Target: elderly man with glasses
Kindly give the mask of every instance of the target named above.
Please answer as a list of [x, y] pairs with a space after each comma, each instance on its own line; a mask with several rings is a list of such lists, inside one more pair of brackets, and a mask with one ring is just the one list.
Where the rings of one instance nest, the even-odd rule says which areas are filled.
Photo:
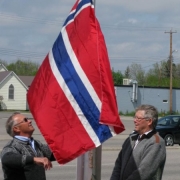
[[32, 135], [34, 131], [34, 127], [32, 125], [32, 121], [24, 116], [23, 114], [19, 113], [15, 113], [11, 116], [10, 116], [6, 123], [6, 130], [9, 135], [13, 137], [13, 138], [3, 149], [1, 153], [1, 157], [2, 167], [4, 174], [4, 180], [44, 180], [46, 179], [45, 174], [45, 170], [50, 169], [52, 166], [51, 161], [55, 160], [55, 159], [51, 151], [48, 146], [49, 145], [43, 144], [39, 141], [32, 139]]
[[115, 163], [115, 166], [112, 173], [110, 180], [161, 180], [166, 159], [166, 152], [165, 143], [163, 139], [159, 136], [155, 129], [158, 119], [158, 111], [154, 106], [150, 105], [141, 105], [136, 109], [134, 119], [134, 126], [135, 124], [134, 132], [127, 138], [123, 144], [122, 148]]

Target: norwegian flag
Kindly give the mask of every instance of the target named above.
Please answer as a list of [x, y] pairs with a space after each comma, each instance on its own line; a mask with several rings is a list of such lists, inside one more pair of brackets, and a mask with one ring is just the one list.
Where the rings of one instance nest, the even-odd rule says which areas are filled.
[[67, 163], [82, 154], [89, 150], [99, 146], [105, 141], [115, 135], [123, 131], [124, 127], [119, 117], [110, 66], [105, 43], [98, 21], [95, 16], [94, 6], [91, 0], [78, 0], [73, 7], [63, 26], [59, 35], [52, 48], [44, 60], [40, 68], [31, 85], [27, 95], [29, 107], [42, 134], [49, 145], [55, 156], [57, 161], [61, 164]]

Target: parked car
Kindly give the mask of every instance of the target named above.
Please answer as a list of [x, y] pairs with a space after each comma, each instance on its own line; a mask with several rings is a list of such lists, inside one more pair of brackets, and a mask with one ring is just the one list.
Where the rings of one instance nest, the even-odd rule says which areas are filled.
[[173, 146], [175, 144], [179, 144], [180, 146], [180, 115], [170, 115], [163, 117], [159, 119], [157, 124], [156, 129], [159, 133], [160, 136], [165, 140], [166, 146]]

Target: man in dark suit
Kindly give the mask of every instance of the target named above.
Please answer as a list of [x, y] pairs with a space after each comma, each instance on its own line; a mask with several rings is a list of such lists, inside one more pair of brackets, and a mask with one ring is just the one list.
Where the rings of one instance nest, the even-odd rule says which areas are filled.
[[34, 127], [32, 125], [32, 121], [24, 116], [23, 114], [19, 113], [15, 113], [11, 116], [10, 116], [6, 123], [6, 130], [9, 135], [13, 137], [13, 138], [3, 149], [1, 153], [1, 157], [2, 167], [4, 174], [4, 180], [46, 180], [45, 171], [53, 167], [51, 161], [55, 160], [53, 154], [47, 144], [43, 144], [39, 141], [36, 140], [32, 138], [32, 135], [34, 131]]

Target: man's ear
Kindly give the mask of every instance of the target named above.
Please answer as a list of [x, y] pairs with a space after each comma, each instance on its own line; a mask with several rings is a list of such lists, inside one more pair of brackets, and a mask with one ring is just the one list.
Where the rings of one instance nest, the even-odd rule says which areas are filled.
[[14, 125], [13, 130], [15, 133], [19, 133], [20, 131], [18, 127], [19, 126], [15, 126]]
[[148, 125], [151, 126], [152, 126], [153, 122], [153, 120], [151, 119], [148, 120]]

